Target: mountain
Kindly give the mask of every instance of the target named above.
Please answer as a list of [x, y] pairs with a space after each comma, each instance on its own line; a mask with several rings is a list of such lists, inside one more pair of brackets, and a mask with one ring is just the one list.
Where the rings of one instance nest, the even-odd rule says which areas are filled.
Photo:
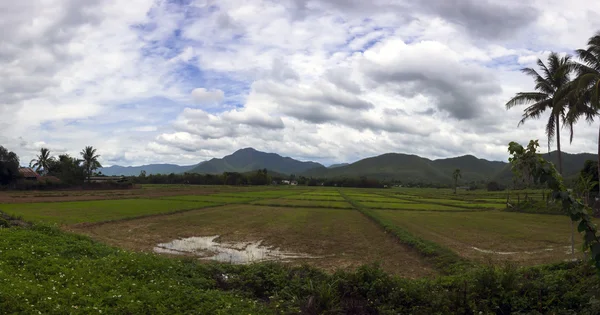
[[230, 155], [224, 157], [220, 159], [216, 158], [201, 163], [188, 172], [208, 174], [220, 174], [224, 172], [247, 172], [265, 168], [278, 173], [289, 174], [298, 174], [314, 168], [326, 168], [322, 165], [314, 162], [305, 162], [296, 160], [289, 157], [283, 157], [277, 154], [258, 151], [252, 148], [245, 148], [237, 151]]
[[147, 175], [154, 174], [158, 174], [183, 173], [197, 166], [198, 165], [182, 166], [171, 164], [147, 164], [149, 165], [135, 166], [120, 166], [116, 165], [108, 167], [98, 169], [98, 171], [105, 175], [112, 176], [121, 176], [119, 175], [128, 176], [135, 176], [139, 175], [142, 170], [145, 170]]
[[349, 165], [349, 163], [341, 163], [337, 164], [333, 164], [327, 167], [327, 168], [331, 168], [329, 169], [333, 168], [345, 166]]
[[[378, 156], [364, 159], [348, 165], [332, 168], [316, 168], [300, 174], [309, 177], [325, 178], [348, 177], [358, 177], [363, 176], [383, 180], [399, 180], [406, 183], [438, 183], [449, 184], [453, 182], [452, 173], [457, 168], [461, 170], [461, 182], [482, 181], [489, 181], [494, 180], [504, 183], [510, 183], [512, 176], [510, 165], [506, 162], [490, 161], [470, 155], [451, 158], [432, 160], [414, 155], [389, 153]], [[587, 159], [596, 160], [596, 155], [588, 153], [576, 154], [563, 153], [563, 172], [566, 178], [573, 178], [581, 169]], [[542, 155], [543, 157], [556, 164], [557, 160], [557, 152]]]
[[[567, 180], [576, 179], [586, 160], [590, 160], [597, 161], [597, 155], [589, 153], [583, 153], [573, 154], [562, 152], [563, 172], [563, 177]], [[511, 166], [507, 164], [497, 175], [495, 179], [500, 182], [506, 182], [511, 180], [512, 176]], [[542, 154], [543, 158], [553, 163], [558, 171], [558, 155], [557, 151], [551, 151], [553, 152]]]

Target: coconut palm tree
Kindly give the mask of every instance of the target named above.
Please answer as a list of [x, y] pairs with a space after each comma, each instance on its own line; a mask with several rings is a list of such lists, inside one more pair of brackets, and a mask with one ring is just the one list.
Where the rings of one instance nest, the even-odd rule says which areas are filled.
[[455, 169], [452, 175], [454, 180], [454, 192], [456, 195], [457, 191], [457, 187], [458, 179], [462, 177], [460, 169]]
[[571, 86], [570, 74], [573, 68], [573, 63], [570, 56], [561, 57], [554, 52], [549, 55], [546, 66], [542, 60], [538, 59], [537, 63], [541, 71], [541, 74], [532, 68], [525, 68], [520, 71], [534, 78], [536, 92], [521, 92], [506, 103], [506, 108], [509, 109], [519, 105], [529, 105], [524, 110], [519, 126], [529, 119], [537, 119], [547, 110], [551, 111], [546, 125], [546, 134], [548, 138], [548, 148], [555, 135], [557, 144], [559, 171], [562, 175], [562, 161], [560, 135], [560, 121], [570, 126], [572, 140], [572, 126], [566, 118], [566, 113], [569, 107], [569, 93]]
[[88, 182], [90, 182], [90, 178], [92, 174], [92, 172], [98, 168], [100, 168], [103, 166], [99, 163], [98, 159], [101, 155], [96, 155], [96, 149], [95, 149], [91, 146], [87, 146], [79, 153], [82, 157], [83, 166], [85, 170], [86, 174], [87, 179], [88, 177]]
[[[592, 122], [597, 115], [600, 108], [600, 31], [588, 40], [588, 47], [585, 49], [577, 49], [576, 53], [581, 62], [574, 64], [577, 76], [573, 83], [574, 89], [572, 98], [576, 100], [572, 104], [573, 110], [566, 117], [574, 124], [580, 117], [584, 117], [588, 122]], [[600, 154], [600, 130], [599, 131], [598, 153]], [[600, 155], [597, 160], [600, 162]], [[600, 172], [600, 163], [598, 168]]]
[[43, 172], [47, 172], [50, 164], [53, 159], [50, 155], [50, 150], [42, 147], [40, 150], [40, 154], [36, 156], [36, 158], [31, 160], [30, 163], [30, 167], [35, 168], [38, 173], [40, 173], [43, 169]]

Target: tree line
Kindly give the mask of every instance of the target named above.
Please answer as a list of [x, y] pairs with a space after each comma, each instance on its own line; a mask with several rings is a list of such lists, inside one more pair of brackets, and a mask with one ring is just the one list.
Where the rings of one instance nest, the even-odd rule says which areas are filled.
[[[34, 159], [30, 161], [29, 166], [33, 169], [40, 175], [47, 178], [51, 176], [57, 178], [65, 185], [73, 185], [82, 184], [86, 179], [90, 183], [90, 177], [94, 175], [94, 171], [103, 166], [99, 161], [100, 155], [96, 154], [97, 150], [91, 146], [86, 146], [80, 153], [80, 158], [73, 157], [68, 154], [61, 154], [56, 157], [52, 156], [50, 150], [46, 148], [41, 148], [39, 153]], [[19, 170], [20, 166], [20, 160], [17, 154], [0, 145], [0, 184], [6, 186], [16, 183], [21, 177]]]

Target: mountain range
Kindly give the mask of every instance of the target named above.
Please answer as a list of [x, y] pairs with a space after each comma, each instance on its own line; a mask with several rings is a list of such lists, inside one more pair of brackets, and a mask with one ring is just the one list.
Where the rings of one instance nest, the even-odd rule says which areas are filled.
[[315, 162], [304, 162], [293, 159], [289, 157], [283, 157], [277, 154], [258, 151], [252, 148], [244, 148], [220, 159], [216, 158], [201, 163], [188, 171], [194, 173], [219, 174], [226, 172], [239, 172], [241, 173], [265, 168], [278, 173], [287, 174], [299, 174], [315, 168], [323, 168], [323, 165]]
[[[222, 158], [214, 158], [195, 165], [181, 166], [170, 164], [154, 164], [132, 167], [113, 166], [101, 169], [105, 175], [138, 175], [142, 169], [148, 174], [190, 173], [215, 174], [220, 174], [224, 172], [238, 172], [243, 173], [265, 168], [273, 172], [284, 174], [292, 174], [320, 178], [358, 177], [362, 176], [383, 180], [399, 180], [403, 182], [424, 183], [442, 183], [447, 184], [452, 182], [452, 172], [458, 168], [461, 172], [463, 182], [495, 180], [504, 183], [510, 182], [512, 177], [510, 166], [507, 162], [485, 160], [469, 155], [450, 158], [433, 160], [415, 155], [396, 153], [388, 153], [373, 157], [363, 159], [353, 163], [334, 164], [327, 167], [319, 163], [307, 161], [300, 161], [287, 157], [283, 157], [277, 154], [258, 151], [252, 148], [244, 148]], [[571, 154], [563, 152], [563, 173], [565, 178], [576, 177], [586, 160], [597, 160], [597, 155], [587, 153]], [[541, 155], [546, 159], [556, 164], [559, 155], [555, 151]]]
[[147, 164], [149, 165], [135, 166], [123, 166], [115, 165], [98, 169], [98, 171], [105, 175], [110, 176], [135, 176], [139, 175], [142, 170], [146, 171], [146, 174], [159, 174], [182, 173], [187, 172], [198, 165], [181, 166], [173, 164]]

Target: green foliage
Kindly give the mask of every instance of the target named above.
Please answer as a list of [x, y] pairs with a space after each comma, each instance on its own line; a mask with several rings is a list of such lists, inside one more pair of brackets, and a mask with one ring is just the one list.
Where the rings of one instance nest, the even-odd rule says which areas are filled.
[[0, 307], [3, 313], [84, 314], [94, 313], [113, 314], [289, 314], [293, 313], [316, 314], [505, 314], [513, 313], [534, 314], [597, 314], [600, 282], [590, 269], [568, 263], [530, 268], [484, 266], [475, 268], [464, 274], [445, 277], [413, 280], [391, 276], [375, 265], [368, 265], [351, 272], [338, 271], [331, 275], [307, 266], [293, 267], [273, 263], [247, 265], [203, 264], [191, 259], [171, 259], [148, 254], [126, 252], [96, 243], [85, 237], [65, 233], [53, 228], [36, 226], [31, 229], [0, 229], [0, 280], [4, 284], [0, 289]]
[[100, 156], [96, 154], [96, 149], [91, 146], [86, 146], [80, 153], [82, 160], [82, 165], [85, 171], [85, 173], [89, 180], [92, 175], [94, 170], [103, 167], [98, 160]]
[[0, 148], [0, 185], [8, 185], [14, 183], [18, 179], [19, 175], [19, 159], [17, 155], [13, 152], [9, 151], [1, 145]]
[[598, 161], [588, 160], [586, 160], [583, 167], [580, 172], [580, 178], [582, 177], [585, 179], [589, 179], [591, 185], [593, 186], [589, 187], [589, 192], [598, 190], [598, 184], [600, 180], [598, 174]]
[[497, 182], [496, 181], [492, 181], [487, 184], [487, 190], [490, 191], [503, 191], [505, 188]]
[[572, 220], [577, 223], [577, 230], [584, 235], [584, 250], [589, 250], [591, 254], [590, 257], [597, 269], [600, 269], [600, 240], [597, 234], [597, 228], [587, 211], [587, 207], [580, 201], [575, 198], [566, 188], [559, 173], [555, 169], [553, 164], [546, 161], [536, 153], [537, 148], [539, 145], [537, 141], [532, 140], [526, 148], [515, 142], [511, 142], [508, 149], [511, 156], [509, 160], [516, 174], [529, 176], [533, 182], [547, 185], [552, 191], [552, 197], [557, 203], [561, 204], [564, 211]]
[[5, 219], [2, 217], [0, 217], [0, 228], [7, 228], [11, 226], [9, 222]]
[[51, 157], [49, 149], [45, 148], [42, 147], [40, 150], [40, 154], [34, 159], [30, 162], [30, 167], [35, 168], [38, 173], [42, 172], [47, 173], [51, 162], [53, 162], [53, 157]]
[[68, 224], [100, 222], [167, 213], [174, 213], [180, 211], [192, 210], [217, 205], [217, 203], [198, 201], [143, 199], [122, 199], [117, 200], [78, 201], [68, 202], [32, 203], [6, 204], [0, 204], [0, 211], [15, 216], [22, 216], [27, 220], [36, 222], [41, 221], [54, 224]]
[[70, 185], [78, 185], [83, 183], [85, 178], [85, 169], [81, 165], [81, 160], [72, 157], [67, 154], [62, 154], [64, 155], [59, 155], [58, 159], [51, 159], [48, 163], [47, 174], [56, 177], [60, 179], [62, 183]]

